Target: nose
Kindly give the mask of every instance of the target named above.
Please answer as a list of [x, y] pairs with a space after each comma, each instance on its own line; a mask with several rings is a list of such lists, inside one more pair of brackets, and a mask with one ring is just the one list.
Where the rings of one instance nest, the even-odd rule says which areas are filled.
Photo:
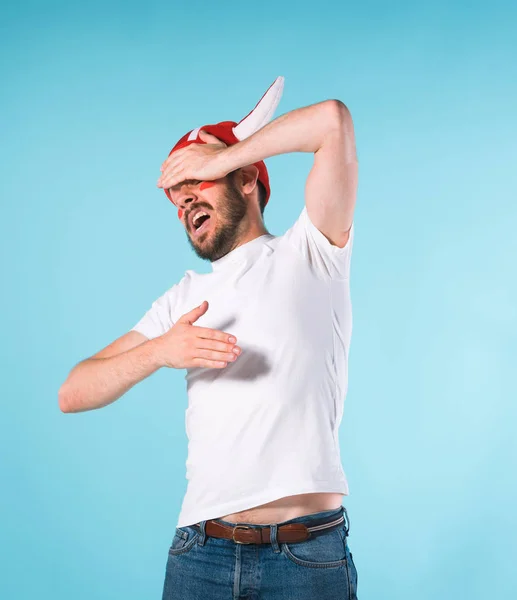
[[189, 206], [189, 204], [193, 202], [194, 198], [193, 196], [188, 195], [178, 201], [178, 207], [184, 209]]

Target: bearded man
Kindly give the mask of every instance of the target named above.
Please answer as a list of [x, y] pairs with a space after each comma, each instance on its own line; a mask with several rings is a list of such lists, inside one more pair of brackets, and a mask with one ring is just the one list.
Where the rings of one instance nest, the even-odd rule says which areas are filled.
[[[196, 256], [211, 262], [212, 271], [204, 275], [188, 269], [183, 278], [161, 295], [132, 329], [99, 352], [74, 367], [58, 394], [62, 412], [77, 412], [99, 408], [119, 399], [128, 389], [160, 368], [186, 369], [188, 399], [185, 420], [188, 439], [187, 488], [167, 559], [162, 599], [335, 600], [357, 599], [357, 572], [348, 543], [350, 520], [341, 499], [350, 492], [341, 461], [338, 435], [348, 383], [348, 359], [352, 326], [350, 275], [358, 169], [352, 118], [343, 101], [327, 100], [289, 112], [270, 121], [282, 94], [284, 80], [279, 76], [245, 119], [197, 127], [180, 138], [162, 165], [158, 183], [174, 206]], [[306, 181], [305, 204], [291, 228], [279, 237], [269, 233], [262, 218], [271, 193], [265, 158], [289, 152], [313, 152], [314, 163]]]

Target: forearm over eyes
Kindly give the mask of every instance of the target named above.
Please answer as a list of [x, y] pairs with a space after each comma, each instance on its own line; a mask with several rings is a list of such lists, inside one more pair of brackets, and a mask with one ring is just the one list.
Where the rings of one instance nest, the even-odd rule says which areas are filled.
[[81, 412], [101, 408], [115, 401], [137, 383], [148, 377], [163, 365], [158, 350], [157, 339], [145, 341], [141, 344], [117, 355], [105, 358], [88, 358], [77, 364], [71, 371], [59, 391], [59, 406], [62, 411], [68, 413]]

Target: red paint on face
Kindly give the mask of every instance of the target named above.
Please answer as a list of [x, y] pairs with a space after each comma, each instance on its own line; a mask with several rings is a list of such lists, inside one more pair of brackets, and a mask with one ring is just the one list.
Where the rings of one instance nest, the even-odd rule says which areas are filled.
[[178, 210], [178, 218], [181, 220], [183, 216], [183, 211], [180, 207]]

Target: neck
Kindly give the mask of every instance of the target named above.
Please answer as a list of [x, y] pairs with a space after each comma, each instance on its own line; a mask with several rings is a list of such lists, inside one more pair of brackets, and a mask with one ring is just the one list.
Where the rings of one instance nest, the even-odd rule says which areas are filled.
[[255, 224], [249, 227], [245, 234], [240, 235], [237, 247], [251, 241], [256, 238], [269, 233], [262, 222], [259, 224]]

